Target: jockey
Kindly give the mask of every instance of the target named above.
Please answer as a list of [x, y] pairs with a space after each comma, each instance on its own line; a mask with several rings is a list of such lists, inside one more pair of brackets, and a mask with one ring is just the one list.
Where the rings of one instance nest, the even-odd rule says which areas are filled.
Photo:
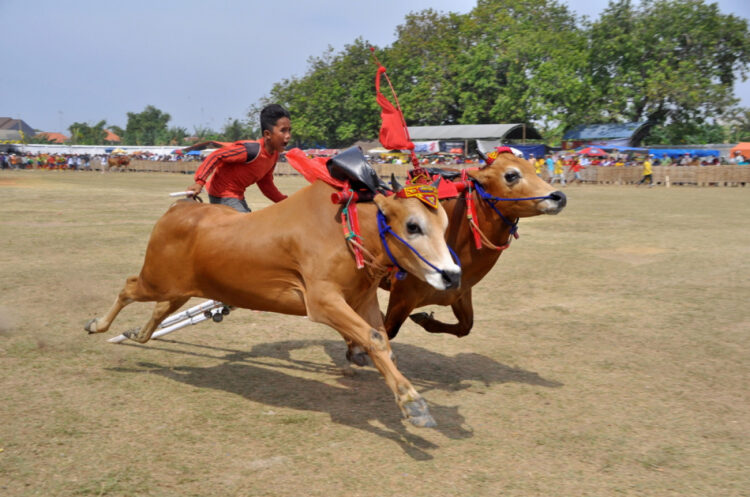
[[251, 212], [245, 200], [245, 189], [256, 182], [262, 193], [273, 202], [278, 202], [288, 197], [278, 190], [273, 181], [273, 172], [279, 156], [285, 149], [291, 137], [291, 125], [289, 112], [278, 104], [272, 104], [263, 108], [260, 115], [261, 126], [263, 137], [257, 141], [239, 141], [215, 151], [206, 158], [195, 173], [195, 183], [186, 189], [198, 195], [206, 184], [210, 202], [216, 204], [224, 204], [240, 212]]

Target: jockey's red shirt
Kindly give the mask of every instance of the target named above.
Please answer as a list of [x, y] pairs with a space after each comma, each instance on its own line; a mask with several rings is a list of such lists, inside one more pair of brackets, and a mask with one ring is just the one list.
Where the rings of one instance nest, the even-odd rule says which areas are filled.
[[255, 141], [260, 144], [260, 152], [254, 160], [247, 162], [247, 150], [244, 145], [247, 141], [238, 141], [229, 146], [223, 147], [210, 154], [203, 162], [195, 173], [195, 182], [207, 186], [207, 190], [210, 195], [217, 197], [229, 197], [244, 199], [246, 188], [253, 184], [257, 184], [262, 193], [273, 202], [278, 202], [288, 197], [278, 190], [273, 181], [273, 173], [279, 155], [277, 151], [270, 155], [266, 150], [262, 139]]

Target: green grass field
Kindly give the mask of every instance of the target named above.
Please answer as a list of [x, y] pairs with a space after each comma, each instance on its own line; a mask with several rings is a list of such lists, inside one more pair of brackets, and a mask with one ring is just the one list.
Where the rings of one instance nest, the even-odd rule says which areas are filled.
[[[336, 331], [301, 318], [238, 309], [219, 324], [203, 323], [144, 345], [106, 343], [106, 339], [147, 320], [152, 304], [133, 304], [124, 310], [108, 334], [88, 336], [83, 323], [109, 308], [126, 277], [139, 271], [152, 225], [172, 202], [166, 193], [185, 189], [192, 178], [177, 174], [2, 171], [0, 175], [0, 456], [0, 496], [545, 496], [749, 496], [750, 489], [750, 188], [644, 188], [588, 185], [567, 187], [568, 206], [560, 215], [521, 220], [520, 235], [490, 274], [474, 289], [475, 325], [469, 337], [435, 336], [408, 322], [392, 345], [400, 368], [426, 399], [439, 428], [418, 429], [403, 421], [384, 382], [372, 367], [350, 371], [344, 361], [345, 346]], [[304, 185], [300, 177], [279, 177], [276, 184], [287, 194]], [[247, 200], [255, 210], [268, 204], [253, 186]], [[434, 307], [437, 318], [453, 320], [449, 309]]]

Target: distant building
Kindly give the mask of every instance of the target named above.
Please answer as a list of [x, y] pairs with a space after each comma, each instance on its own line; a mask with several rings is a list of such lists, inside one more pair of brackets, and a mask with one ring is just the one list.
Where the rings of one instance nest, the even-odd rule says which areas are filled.
[[20, 141], [25, 138], [29, 138], [35, 135], [34, 129], [22, 120], [5, 117], [0, 117], [0, 140], [5, 141]]
[[61, 133], [53, 132], [38, 132], [35, 137], [38, 138], [43, 138], [52, 143], [63, 144], [69, 141], [70, 138], [66, 136]]
[[[421, 140], [436, 141], [441, 152], [452, 152], [468, 155], [470, 142], [476, 142], [476, 148], [482, 151], [489, 151], [510, 141], [519, 141], [526, 144], [526, 140], [541, 140], [542, 136], [531, 126], [525, 123], [513, 123], [509, 124], [448, 125], [430, 126], [408, 126], [409, 138], [415, 141]], [[431, 148], [435, 145], [426, 145]]]
[[562, 140], [562, 149], [571, 149], [583, 146], [621, 146], [638, 147], [648, 133], [650, 127], [648, 122], [631, 122], [633, 123], [580, 125], [574, 127], [564, 133]]
[[106, 134], [104, 141], [107, 143], [119, 143], [121, 142], [121, 138], [110, 130], [105, 130]]

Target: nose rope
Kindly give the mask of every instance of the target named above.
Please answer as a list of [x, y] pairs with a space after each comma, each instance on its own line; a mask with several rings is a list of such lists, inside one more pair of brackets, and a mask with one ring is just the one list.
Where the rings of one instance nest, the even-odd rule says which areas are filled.
[[511, 234], [517, 238], [517, 231], [518, 219], [515, 223], [511, 223], [496, 207], [497, 202], [506, 201], [544, 200], [553, 199], [555, 198], [551, 195], [533, 197], [511, 198], [503, 198], [494, 196], [485, 191], [481, 185], [476, 180], [473, 181], [475, 189], [479, 195], [501, 218], [507, 225], [511, 227]]
[[532, 197], [513, 199], [509, 199], [496, 197], [486, 192], [478, 182], [474, 181], [474, 186], [477, 193], [487, 204], [492, 209], [495, 211], [506, 225], [510, 226], [511, 230], [509, 234], [518, 239], [517, 228], [518, 230], [518, 219], [514, 222], [510, 222], [497, 208], [495, 204], [500, 201], [534, 200], [541, 199], [546, 199], [550, 198], [549, 196], [543, 197]]
[[[385, 235], [389, 233], [412, 251], [417, 257], [434, 270], [442, 275], [445, 279], [450, 279], [446, 272], [440, 269], [428, 261], [412, 246], [406, 241], [397, 235], [388, 224], [384, 215], [379, 209], [377, 215], [379, 235], [389, 258], [398, 269], [395, 276], [399, 280], [403, 280], [406, 276], [406, 271], [400, 266], [391, 252]], [[461, 268], [460, 260], [452, 248], [448, 246], [449, 251], [455, 263]]]

